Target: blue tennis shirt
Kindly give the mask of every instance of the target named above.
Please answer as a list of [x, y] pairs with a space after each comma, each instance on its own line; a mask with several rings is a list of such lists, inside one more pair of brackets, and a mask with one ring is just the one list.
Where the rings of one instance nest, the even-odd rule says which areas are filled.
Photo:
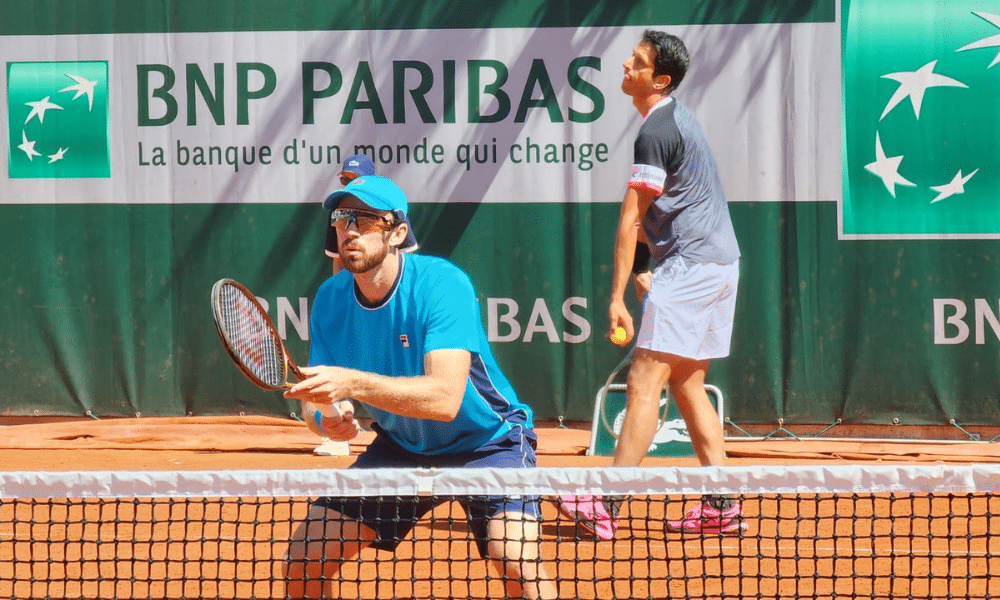
[[310, 323], [310, 364], [346, 367], [388, 376], [424, 376], [424, 354], [437, 349], [465, 349], [472, 354], [472, 363], [461, 408], [454, 422], [443, 422], [401, 416], [367, 405], [372, 417], [392, 440], [411, 452], [428, 455], [452, 454], [471, 451], [506, 433], [514, 422], [532, 428], [532, 411], [520, 401], [492, 355], [483, 326], [474, 289], [468, 276], [452, 263], [437, 257], [400, 254], [400, 273], [390, 293], [378, 305], [370, 305], [355, 287], [352, 273], [343, 270], [322, 283], [314, 301]]

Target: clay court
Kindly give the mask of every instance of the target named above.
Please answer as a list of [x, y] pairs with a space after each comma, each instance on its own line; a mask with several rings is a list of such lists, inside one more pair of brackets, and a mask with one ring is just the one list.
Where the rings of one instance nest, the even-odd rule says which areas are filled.
[[[562, 597], [821, 598], [985, 597], [1000, 594], [1000, 585], [985, 576], [1000, 569], [1000, 540], [987, 535], [1000, 525], [1000, 499], [990, 494], [923, 497], [900, 494], [834, 498], [805, 495], [748, 496], [743, 504], [749, 526], [742, 536], [677, 536], [663, 533], [663, 518], [679, 518], [690, 500], [673, 496], [631, 498], [623, 511], [622, 528], [613, 543], [586, 538], [548, 501], [543, 502], [542, 556], [558, 583]], [[307, 498], [277, 499], [262, 495], [257, 498], [136, 502], [133, 498], [14, 503], [0, 500], [0, 596], [15, 598], [54, 597], [253, 598], [285, 597], [279, 569], [291, 526], [306, 513]], [[314, 455], [317, 438], [295, 420], [266, 417], [14, 421], [3, 427], [4, 471], [186, 471], [338, 469], [350, 464], [352, 457]], [[344, 566], [333, 596], [370, 598], [521, 597], [516, 585], [509, 584], [472, 549], [462, 510], [450, 502], [440, 507], [393, 553], [368, 549]], [[752, 466], [830, 464], [963, 464], [1000, 462], [997, 443], [773, 439], [728, 441], [731, 464]], [[591, 433], [580, 424], [570, 428], [539, 426], [539, 466], [608, 466], [611, 458], [584, 456]], [[649, 466], [696, 466], [693, 458], [647, 458]], [[352, 455], [360, 452], [373, 434], [365, 433], [351, 444]]]

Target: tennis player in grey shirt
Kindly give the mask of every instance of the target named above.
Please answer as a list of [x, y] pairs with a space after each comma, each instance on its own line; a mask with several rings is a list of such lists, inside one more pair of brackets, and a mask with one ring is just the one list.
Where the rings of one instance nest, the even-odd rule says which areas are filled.
[[[633, 168], [622, 203], [615, 245], [615, 267], [609, 310], [609, 337], [618, 327], [625, 328], [627, 344], [634, 340], [636, 347], [626, 386], [627, 408], [614, 456], [613, 466], [638, 466], [644, 458], [656, 434], [662, 390], [666, 385], [684, 418], [697, 456], [702, 465], [724, 465], [725, 457], [723, 431], [717, 413], [705, 389], [705, 377], [712, 359], [728, 356], [734, 318], [740, 253], [717, 165], [693, 112], [671, 95], [684, 78], [690, 59], [682, 40], [665, 32], [647, 31], [624, 64], [623, 92], [630, 96], [643, 121], [635, 142]], [[666, 522], [669, 531], [712, 534], [737, 533], [746, 528], [740, 504], [730, 497], [707, 497], [680, 519]], [[618, 525], [617, 504], [612, 498], [562, 496], [560, 506], [601, 539], [611, 539]], [[647, 269], [636, 257], [637, 246], [647, 245], [651, 276], [638, 332], [623, 300], [630, 274]]]

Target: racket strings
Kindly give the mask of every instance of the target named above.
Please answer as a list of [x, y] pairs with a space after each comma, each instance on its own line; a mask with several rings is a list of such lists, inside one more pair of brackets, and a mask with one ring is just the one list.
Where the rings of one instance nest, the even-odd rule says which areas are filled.
[[221, 323], [232, 348], [239, 360], [258, 378], [265, 383], [274, 387], [282, 387], [286, 379], [286, 367], [282, 347], [273, 330], [256, 306], [240, 290], [226, 285], [220, 291], [219, 300]]

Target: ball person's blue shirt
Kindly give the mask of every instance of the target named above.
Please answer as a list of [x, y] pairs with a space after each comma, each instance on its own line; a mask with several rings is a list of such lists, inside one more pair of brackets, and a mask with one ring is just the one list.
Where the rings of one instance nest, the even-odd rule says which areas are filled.
[[344, 270], [325, 281], [318, 290], [311, 313], [310, 330], [310, 365], [341, 366], [389, 376], [419, 376], [424, 374], [424, 354], [441, 349], [464, 349], [472, 353], [472, 363], [461, 408], [454, 422], [443, 422], [401, 416], [366, 405], [372, 417], [392, 440], [411, 452], [428, 455], [449, 454], [471, 451], [504, 434], [514, 422], [533, 427], [531, 409], [520, 401], [492, 355], [482, 323], [474, 289], [468, 276], [452, 263], [437, 257], [400, 254], [400, 273], [387, 297], [375, 305], [369, 304], [355, 287], [353, 274]]

